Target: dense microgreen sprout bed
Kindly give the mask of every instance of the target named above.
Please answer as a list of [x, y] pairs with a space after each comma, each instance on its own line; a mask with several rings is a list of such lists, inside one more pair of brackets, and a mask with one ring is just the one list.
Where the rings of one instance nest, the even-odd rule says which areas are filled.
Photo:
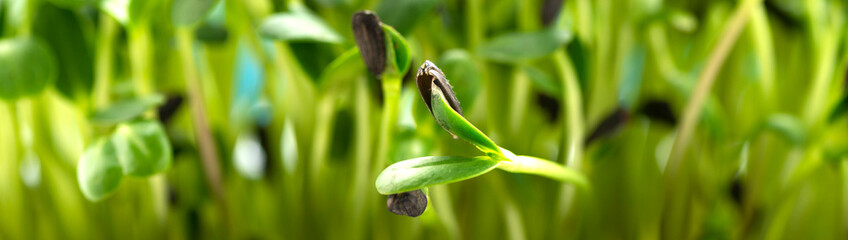
[[848, 5], [842, 1], [761, 0], [716, 1], [458, 0], [0, 0], [0, 239], [754, 239], [843, 239], [848, 232], [848, 167], [848, 95], [845, 75], [848, 65]]

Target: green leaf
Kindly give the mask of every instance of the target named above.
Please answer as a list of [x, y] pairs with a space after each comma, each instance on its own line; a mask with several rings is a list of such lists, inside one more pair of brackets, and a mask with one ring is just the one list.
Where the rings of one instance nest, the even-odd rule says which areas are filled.
[[115, 149], [111, 141], [107, 138], [99, 138], [92, 144], [88, 146], [80, 158], [77, 168], [77, 177], [79, 186], [84, 196], [91, 201], [99, 201], [117, 189], [123, 177], [123, 172], [117, 158]]
[[323, 70], [319, 78], [319, 88], [325, 91], [331, 87], [338, 85], [340, 81], [359, 77], [359, 73], [365, 68], [364, 62], [360, 57], [359, 49], [357, 47], [353, 47], [340, 55], [335, 59], [325, 68]]
[[800, 144], [804, 142], [806, 138], [807, 133], [804, 124], [801, 120], [794, 116], [786, 114], [775, 114], [770, 116], [766, 121], [766, 127], [777, 132], [791, 142], [795, 144]]
[[90, 93], [93, 87], [94, 67], [91, 41], [85, 34], [91, 28], [91, 24], [83, 20], [78, 14], [73, 11], [58, 8], [50, 4], [42, 4], [33, 23], [33, 30], [34, 34], [45, 40], [46, 44], [54, 51], [57, 61], [58, 73], [55, 85], [57, 90], [64, 96], [72, 100], [77, 100], [90, 97]]
[[215, 4], [217, 0], [174, 0], [171, 11], [171, 17], [172, 21], [175, 26], [184, 26], [194, 24], [206, 15]]
[[376, 183], [377, 191], [381, 194], [386, 195], [415, 190], [434, 185], [450, 183], [472, 178], [483, 174], [495, 168], [499, 163], [486, 157], [476, 157], [472, 158], [466, 157], [451, 156], [435, 157], [431, 156], [406, 160], [391, 165], [379, 174]]
[[482, 44], [476, 48], [477, 54], [484, 58], [489, 60], [507, 63], [513, 63], [521, 61], [534, 59], [548, 55], [571, 40], [572, 36], [570, 32], [552, 28], [544, 30], [532, 32], [518, 33], [510, 33], [496, 37], [488, 42]]
[[129, 123], [121, 124], [112, 135], [112, 139], [118, 154], [118, 159], [123, 169], [124, 174], [134, 176], [143, 177], [162, 172], [168, 168], [172, 161], [172, 148], [163, 128], [160, 123], [156, 121], [145, 120]]
[[56, 78], [56, 63], [53, 54], [43, 42], [34, 38], [22, 37], [0, 40], [0, 99], [13, 100], [23, 97], [38, 94]]
[[293, 9], [289, 12], [274, 14], [265, 19], [260, 27], [260, 32], [265, 36], [276, 40], [285, 41], [304, 41], [334, 43], [340, 43], [345, 40], [339, 34], [320, 18], [316, 16], [303, 6], [296, 5], [291, 7]]
[[461, 138], [473, 144], [479, 149], [487, 154], [491, 153], [493, 154], [502, 155], [499, 147], [488, 137], [458, 113], [452, 109], [444, 97], [443, 93], [437, 87], [433, 87], [431, 96], [432, 112], [435, 119], [444, 129], [457, 137]]
[[619, 103], [624, 106], [630, 108], [634, 107], [639, 95], [642, 83], [642, 78], [646, 56], [646, 48], [641, 44], [635, 44], [629, 51], [621, 67], [621, 71], [622, 73], [619, 81], [618, 98]]
[[112, 125], [127, 121], [140, 116], [149, 109], [163, 103], [166, 97], [158, 94], [155, 94], [140, 98], [131, 98], [115, 102], [106, 108], [96, 110], [89, 118], [90, 121], [95, 124], [106, 125]]
[[389, 49], [389, 52], [394, 52], [386, 55], [390, 56], [394, 56], [395, 61], [393, 62], [400, 76], [403, 76], [409, 68], [411, 60], [411, 55], [409, 47], [406, 41], [400, 33], [390, 26], [385, 24], [381, 26], [387, 34], [388, 38], [391, 42], [391, 49]]
[[562, 94], [561, 87], [558, 81], [550, 75], [544, 71], [534, 66], [528, 64], [524, 64], [522, 69], [533, 84], [536, 89], [550, 96], [555, 98], [560, 99]]

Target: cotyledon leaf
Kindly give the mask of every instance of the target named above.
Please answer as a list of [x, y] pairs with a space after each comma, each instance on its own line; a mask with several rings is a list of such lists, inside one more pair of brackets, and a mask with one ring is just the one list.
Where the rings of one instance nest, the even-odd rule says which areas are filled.
[[149, 109], [161, 104], [165, 101], [165, 97], [158, 94], [148, 96], [139, 98], [131, 98], [118, 101], [105, 108], [96, 110], [88, 119], [93, 123], [106, 125], [113, 124], [117, 124], [140, 116]]
[[553, 28], [532, 32], [526, 32], [510, 33], [498, 36], [489, 41], [478, 46], [476, 50], [479, 56], [491, 60], [500, 62], [511, 63], [538, 58], [552, 53], [557, 49], [571, 40], [572, 34], [564, 30]]
[[394, 62], [397, 68], [398, 74], [402, 76], [408, 71], [411, 60], [411, 55], [409, 47], [405, 39], [392, 27], [384, 24], [382, 27], [389, 37], [389, 40], [391, 40], [391, 45], [394, 55]]
[[472, 178], [483, 174], [493, 169], [498, 165], [498, 161], [493, 160], [487, 157], [473, 157], [445, 156], [435, 157], [431, 156], [406, 160], [391, 165], [379, 174], [376, 183], [377, 192], [386, 195], [415, 190], [434, 185], [450, 183]]
[[294, 5], [289, 12], [273, 14], [264, 20], [260, 27], [260, 32], [265, 36], [276, 40], [287, 41], [309, 41], [331, 43], [340, 43], [345, 40], [322, 19], [316, 16], [303, 6], [298, 5]]
[[172, 148], [163, 128], [159, 122], [147, 120], [121, 124], [112, 135], [112, 141], [115, 145], [116, 151], [118, 154], [118, 159], [123, 169], [124, 174], [132, 176], [145, 177], [162, 172], [170, 166], [172, 161]]
[[19, 37], [0, 40], [0, 99], [13, 100], [23, 97], [38, 94], [56, 78], [56, 62], [53, 54], [43, 42], [34, 38], [26, 37]]
[[123, 177], [123, 171], [118, 161], [116, 151], [112, 143], [109, 139], [104, 137], [97, 140], [92, 144], [88, 146], [80, 158], [77, 168], [77, 178], [79, 186], [84, 196], [91, 201], [99, 201], [117, 189]]
[[499, 147], [488, 137], [458, 113], [452, 109], [446, 100], [444, 95], [438, 87], [432, 86], [432, 101], [432, 113], [437, 122], [447, 131], [458, 137], [463, 139], [473, 144], [480, 150], [488, 154], [502, 155]]

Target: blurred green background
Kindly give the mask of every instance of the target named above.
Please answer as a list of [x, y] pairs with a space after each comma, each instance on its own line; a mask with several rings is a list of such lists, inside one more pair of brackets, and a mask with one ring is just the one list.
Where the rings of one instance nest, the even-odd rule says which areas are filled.
[[[848, 117], [848, 96], [845, 72], [848, 65], [848, 4], [838, 0], [713, 0], [709, 1], [615, 0], [313, 0], [0, 0], [0, 239], [843, 239], [848, 237]], [[464, 116], [501, 146], [519, 154], [549, 159], [586, 174], [593, 192], [577, 192], [571, 185], [536, 176], [495, 171], [466, 181], [428, 188], [429, 204], [425, 213], [416, 219], [387, 212], [385, 199], [374, 188], [376, 176], [392, 162], [423, 156], [476, 156], [476, 148], [440, 129], [429, 113], [415, 89], [415, 71], [426, 59], [442, 68], [462, 105]], [[358, 10], [371, 10], [406, 39], [412, 61], [400, 89], [390, 89], [365, 68], [352, 33], [351, 17]]]

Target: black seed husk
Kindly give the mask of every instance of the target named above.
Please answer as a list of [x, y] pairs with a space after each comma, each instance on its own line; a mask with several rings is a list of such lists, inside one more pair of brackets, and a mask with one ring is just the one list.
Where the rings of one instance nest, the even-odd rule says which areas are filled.
[[556, 20], [559, 15], [560, 11], [561, 11], [564, 0], [545, 0], [542, 5], [541, 14], [541, 19], [543, 26], [547, 26], [551, 24]]
[[608, 115], [592, 132], [585, 141], [585, 144], [588, 145], [595, 140], [599, 139], [603, 137], [611, 135], [621, 128], [626, 124], [630, 117], [630, 113], [625, 109], [620, 107]]
[[428, 109], [432, 113], [431, 101], [432, 93], [432, 87], [435, 86], [442, 92], [452, 109], [462, 116], [463, 113], [460, 104], [452, 88], [443, 72], [434, 64], [427, 59], [419, 68], [416, 75], [416, 82], [420, 94]]
[[416, 217], [421, 215], [425, 211], [427, 204], [427, 197], [422, 190], [418, 189], [413, 191], [400, 193], [391, 195], [388, 195], [387, 202], [387, 209], [391, 212], [398, 215], [402, 215], [412, 217]]
[[356, 43], [359, 49], [365, 64], [369, 70], [375, 77], [380, 78], [380, 76], [385, 69], [386, 59], [385, 34], [381, 26], [381, 22], [378, 16], [373, 12], [366, 10], [355, 12], [352, 18], [352, 27]]
[[650, 119], [666, 123], [673, 126], [676, 125], [677, 120], [673, 112], [669, 103], [659, 100], [651, 100], [642, 105], [642, 106], [639, 110], [640, 113], [645, 115]]

